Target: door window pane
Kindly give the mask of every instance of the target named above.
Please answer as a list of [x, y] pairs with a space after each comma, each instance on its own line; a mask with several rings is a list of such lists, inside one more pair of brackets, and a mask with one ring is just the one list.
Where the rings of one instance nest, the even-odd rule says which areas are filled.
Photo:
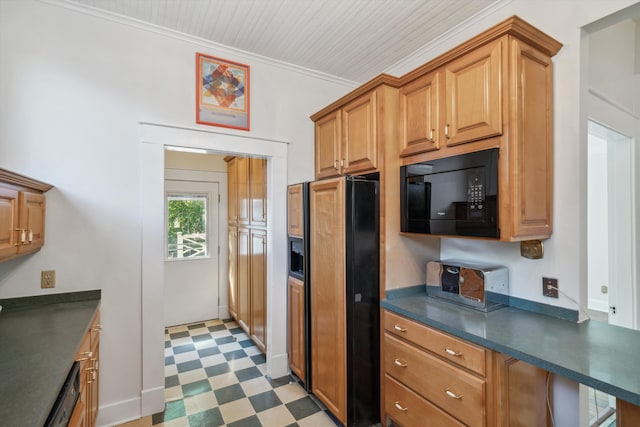
[[204, 257], [208, 256], [207, 225], [207, 213], [208, 199], [206, 195], [190, 194], [169, 194], [167, 198], [167, 259], [179, 259]]

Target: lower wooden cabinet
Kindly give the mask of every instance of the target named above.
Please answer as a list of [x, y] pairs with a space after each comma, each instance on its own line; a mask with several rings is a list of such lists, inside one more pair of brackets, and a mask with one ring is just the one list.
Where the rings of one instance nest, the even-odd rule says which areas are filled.
[[267, 332], [267, 260], [266, 241], [267, 235], [265, 229], [241, 227], [229, 227], [229, 312], [243, 330], [254, 342], [262, 352], [266, 352]]
[[548, 413], [546, 403], [546, 371], [524, 362], [487, 349], [389, 312], [385, 311], [384, 358], [385, 376], [385, 415], [400, 426], [455, 426], [459, 425], [476, 426], [548, 426]]
[[291, 371], [300, 378], [306, 378], [305, 363], [304, 329], [305, 315], [305, 295], [304, 282], [289, 275], [288, 280], [288, 300], [289, 316], [288, 320], [289, 342], [289, 364]]
[[100, 332], [101, 328], [100, 323], [100, 312], [97, 311], [89, 329], [86, 334], [79, 350], [76, 356], [76, 361], [80, 363], [80, 391], [77, 403], [68, 426], [77, 427], [93, 427], [98, 413], [99, 405], [99, 350]]

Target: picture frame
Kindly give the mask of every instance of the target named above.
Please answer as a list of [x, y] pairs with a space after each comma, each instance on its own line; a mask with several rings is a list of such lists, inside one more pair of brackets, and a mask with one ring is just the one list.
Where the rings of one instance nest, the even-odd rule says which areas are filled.
[[250, 66], [200, 53], [196, 53], [196, 123], [250, 131]]

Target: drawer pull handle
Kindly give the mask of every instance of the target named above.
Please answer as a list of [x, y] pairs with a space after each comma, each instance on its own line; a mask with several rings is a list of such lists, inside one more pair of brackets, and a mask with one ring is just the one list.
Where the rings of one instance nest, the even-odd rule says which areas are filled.
[[448, 388], [447, 389], [446, 387], [445, 392], [449, 397], [456, 399], [461, 399], [462, 397], [462, 395], [458, 395], [453, 392]]
[[401, 405], [399, 401], [396, 401], [394, 404], [395, 408], [403, 412], [406, 412], [408, 408]]
[[402, 332], [406, 332], [407, 330], [407, 329], [400, 326], [401, 325], [396, 324], [395, 326], [394, 324], [394, 329], [397, 331]]
[[89, 360], [93, 355], [94, 354], [90, 351], [87, 352], [84, 352], [80, 353], [80, 356], [84, 356], [77, 359], [75, 360], [79, 362]]
[[396, 358], [394, 361], [395, 365], [396, 365], [403, 368], [407, 367], [407, 363], [403, 362], [400, 360]]
[[445, 350], [446, 353], [453, 356], [460, 357], [464, 354], [460, 352], [458, 352], [448, 347], [446, 347]]

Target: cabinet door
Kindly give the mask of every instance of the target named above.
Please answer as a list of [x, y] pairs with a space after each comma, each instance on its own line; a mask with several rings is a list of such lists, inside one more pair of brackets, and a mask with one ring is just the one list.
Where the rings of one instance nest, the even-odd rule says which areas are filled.
[[344, 178], [313, 182], [310, 186], [310, 202], [311, 222], [310, 226], [311, 256], [311, 265], [320, 266], [331, 266], [331, 268], [312, 268], [311, 273], [311, 305], [312, 377], [313, 392], [342, 423], [346, 425], [346, 330], [345, 309], [344, 210]]
[[293, 277], [288, 277], [288, 305], [289, 311], [288, 315], [289, 329], [289, 362], [291, 371], [300, 378], [305, 379], [305, 354], [304, 341], [305, 337], [304, 333], [305, 307], [304, 303], [305, 291], [303, 282]]
[[337, 110], [318, 120], [315, 124], [315, 175], [316, 179], [320, 179], [337, 176], [341, 173], [339, 164], [341, 144], [341, 111]]
[[266, 300], [267, 296], [266, 267], [266, 231], [262, 230], [252, 229], [250, 234], [251, 238], [250, 245], [250, 279], [251, 319], [250, 323], [251, 329], [251, 337], [261, 351], [266, 352], [267, 333]]
[[512, 80], [516, 101], [512, 121], [514, 129], [513, 149], [509, 150], [510, 186], [504, 189], [512, 197], [513, 203], [506, 203], [514, 208], [504, 217], [510, 219], [511, 237], [545, 238], [550, 236], [552, 231], [553, 156], [552, 137], [552, 62], [550, 58], [522, 42], [514, 39], [511, 45], [515, 76]]
[[17, 243], [18, 233], [17, 229], [19, 224], [18, 211], [18, 192], [14, 190], [6, 188], [0, 188], [0, 259], [11, 257], [17, 253]]
[[238, 212], [237, 211], [238, 220], [237, 221], [239, 225], [249, 225], [250, 221], [250, 183], [249, 179], [250, 165], [250, 158], [237, 158], [237, 190]]
[[250, 202], [249, 210], [250, 216], [250, 222], [252, 226], [266, 226], [267, 222], [267, 214], [266, 210], [267, 206], [266, 199], [266, 159], [252, 158], [249, 160], [250, 164], [249, 182], [250, 196], [249, 198]]
[[20, 216], [20, 224], [19, 228], [25, 230], [26, 238], [26, 244], [18, 246], [18, 253], [27, 253], [39, 250], [44, 244], [45, 210], [45, 196], [41, 194], [26, 192], [19, 192]]
[[304, 229], [303, 218], [303, 184], [295, 184], [288, 187], [287, 207], [288, 213], [288, 235], [291, 236], [303, 238]]
[[439, 73], [430, 73], [401, 88], [400, 93], [400, 114], [401, 120], [400, 127], [401, 135], [400, 139], [402, 146], [400, 156], [406, 156], [438, 149], [439, 147], [440, 133], [438, 104], [439, 84]]
[[496, 353], [495, 364], [497, 399], [496, 415], [497, 425], [513, 427], [525, 427], [531, 426], [546, 427], [548, 423], [548, 415], [546, 397], [546, 380], [547, 372], [540, 368], [505, 355]]
[[376, 91], [371, 91], [344, 106], [342, 110], [343, 119], [342, 124], [343, 129], [342, 156], [340, 159], [342, 174], [353, 174], [377, 169], [377, 120]]
[[238, 320], [237, 303], [238, 295], [237, 282], [238, 248], [238, 230], [234, 227], [229, 227], [228, 236], [228, 254], [229, 258], [228, 275], [228, 309], [230, 314], [234, 319]]
[[250, 230], [245, 228], [238, 228], [237, 273], [237, 298], [236, 302], [237, 320], [240, 327], [249, 335], [251, 334], [250, 329], [250, 275]]
[[238, 207], [237, 184], [237, 177], [238, 173], [237, 166], [237, 162], [238, 158], [233, 158], [227, 162], [227, 170], [228, 174], [227, 178], [228, 190], [228, 223], [231, 225], [237, 225], [238, 217]]
[[499, 40], [473, 51], [445, 66], [446, 94], [446, 119], [444, 131], [447, 146], [451, 146], [502, 134], [502, 60], [503, 41]]
[[101, 329], [100, 320], [100, 311], [98, 311], [94, 318], [89, 332], [92, 357], [90, 360], [91, 365], [90, 394], [90, 404], [87, 409], [89, 418], [88, 426], [94, 426], [97, 416], [99, 408], [99, 398], [100, 360], [100, 333]]

